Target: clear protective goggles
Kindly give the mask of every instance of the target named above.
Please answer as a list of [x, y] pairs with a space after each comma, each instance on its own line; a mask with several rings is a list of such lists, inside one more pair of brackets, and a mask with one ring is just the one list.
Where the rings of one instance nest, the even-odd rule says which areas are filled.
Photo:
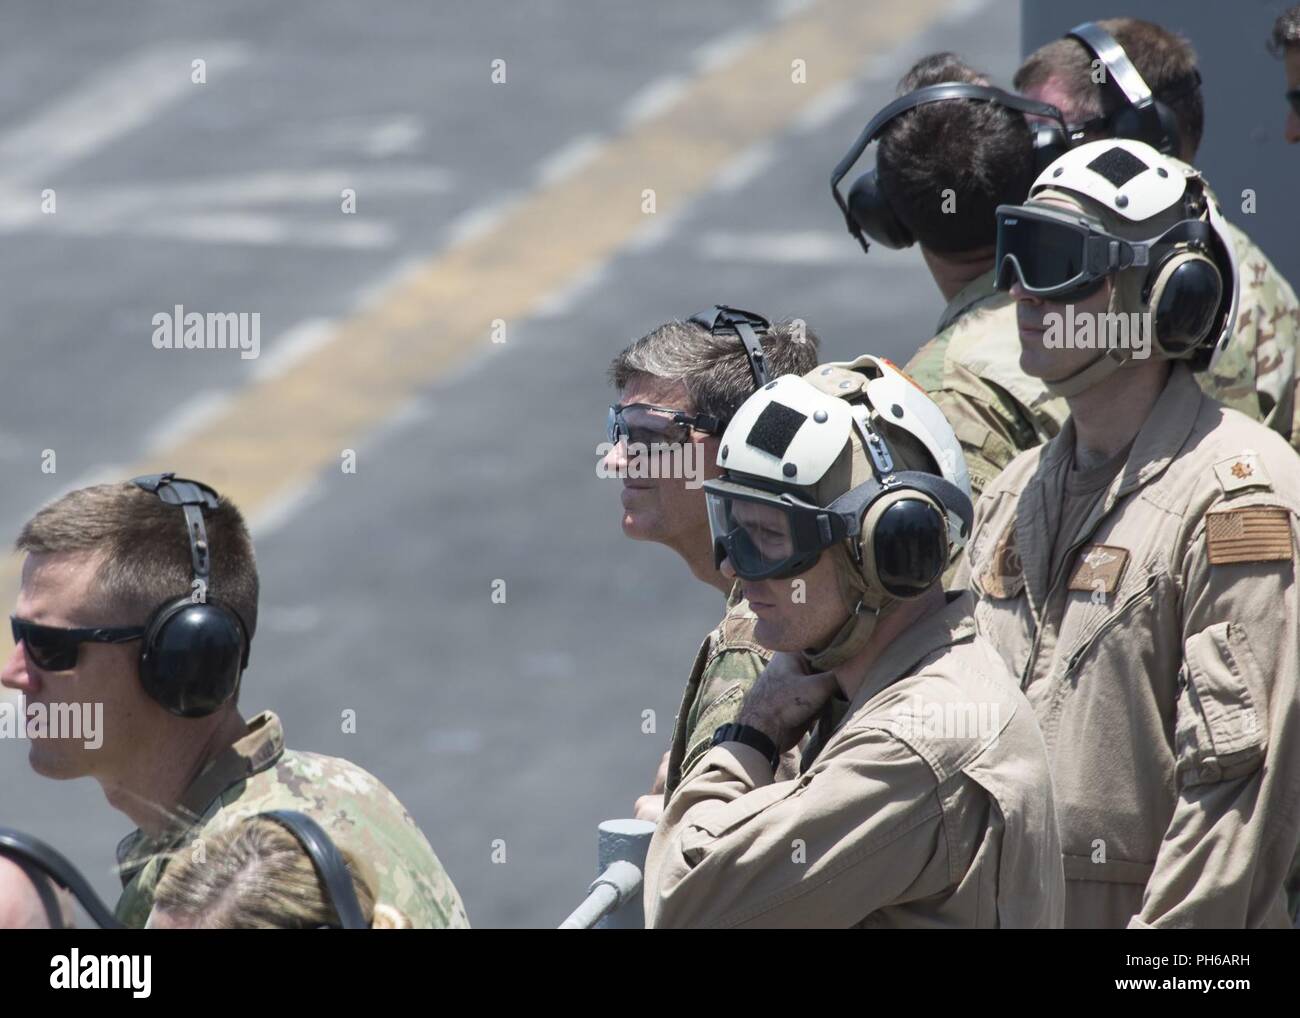
[[1108, 233], [1097, 220], [1081, 213], [1038, 206], [1001, 205], [996, 209], [997, 233], [995, 287], [1007, 292], [1017, 280], [1025, 292], [1038, 298], [1063, 299], [1082, 299], [1098, 289], [1107, 276], [1131, 267], [1148, 265], [1151, 242], [1132, 242]]
[[[842, 495], [825, 508], [812, 505], [787, 492], [770, 492], [728, 480], [709, 480], [704, 485], [716, 565], [726, 558], [738, 577], [753, 581], [793, 577], [813, 567], [824, 550], [859, 535], [868, 512], [888, 495], [927, 494], [937, 505], [952, 508], [961, 519], [962, 533], [970, 532], [970, 502], [958, 488], [935, 474], [902, 470], [890, 476], [888, 484], [871, 479]], [[915, 548], [926, 541], [917, 541], [919, 526], [932, 538], [936, 525], [942, 533], [947, 523], [917, 498], [905, 498], [891, 504], [872, 526], [872, 553], [881, 565], [896, 558], [901, 564], [915, 558]], [[900, 565], [900, 576], [911, 567]]]
[[642, 444], [648, 447], [659, 444], [680, 444], [687, 440], [692, 429], [699, 430], [709, 434], [721, 434], [725, 427], [726, 422], [712, 415], [698, 414], [692, 415], [680, 410], [641, 403], [611, 405], [607, 411], [606, 432], [610, 445], [616, 445], [624, 438], [631, 444]]

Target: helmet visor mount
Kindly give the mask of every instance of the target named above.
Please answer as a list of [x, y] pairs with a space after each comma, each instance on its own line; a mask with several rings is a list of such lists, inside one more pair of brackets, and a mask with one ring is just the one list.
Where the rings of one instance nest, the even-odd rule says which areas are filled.
[[996, 288], [1006, 291], [1018, 280], [1022, 289], [1031, 296], [1056, 301], [1080, 300], [1096, 292], [1109, 275], [1131, 267], [1148, 265], [1151, 244], [1147, 242], [1131, 242], [1108, 233], [1096, 219], [1082, 214], [1038, 205], [1016, 206], [1002, 205], [997, 208]]

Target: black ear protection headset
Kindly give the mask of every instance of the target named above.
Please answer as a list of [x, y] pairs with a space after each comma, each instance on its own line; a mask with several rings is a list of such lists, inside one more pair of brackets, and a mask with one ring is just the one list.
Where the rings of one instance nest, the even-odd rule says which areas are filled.
[[893, 250], [912, 246], [915, 238], [894, 212], [888, 196], [882, 188], [875, 167], [860, 175], [850, 189], [847, 202], [839, 189], [839, 183], [886, 126], [900, 115], [925, 104], [955, 99], [963, 99], [990, 102], [1024, 114], [1046, 118], [1056, 122], [1032, 127], [1036, 170], [1041, 171], [1069, 148], [1072, 140], [1062, 115], [1056, 107], [1024, 98], [991, 86], [952, 82], [925, 86], [894, 100], [876, 114], [832, 173], [831, 180], [832, 195], [843, 214], [849, 231], [860, 243], [864, 251], [869, 251], [868, 237]]
[[213, 489], [197, 481], [176, 478], [172, 472], [133, 478], [135, 485], [183, 511], [191, 555], [193, 579], [191, 592], [158, 605], [146, 623], [139, 663], [141, 682], [151, 698], [179, 717], [195, 718], [210, 715], [234, 697], [250, 654], [246, 625], [233, 609], [209, 597], [210, 551], [202, 510], [216, 510], [220, 498]]
[[756, 390], [767, 384], [769, 378], [760, 337], [766, 335], [770, 328], [770, 322], [764, 317], [756, 313], [723, 305], [715, 305], [711, 310], [693, 315], [687, 320], [706, 329], [716, 336], [730, 332], [736, 335], [744, 346], [754, 379]]
[[[1168, 105], [1156, 99], [1152, 91], [1116, 39], [1095, 23], [1085, 22], [1070, 30], [1065, 37], [1077, 39], [1102, 62], [1113, 91], [1123, 101], [1112, 112], [1090, 121], [1071, 126], [1071, 131], [1080, 135], [1097, 130], [1106, 136], [1126, 138], [1144, 142], [1164, 154], [1178, 156], [1181, 142], [1176, 114]], [[1199, 71], [1193, 70], [1188, 91], [1196, 90], [1201, 83]]]
[[[41, 840], [16, 830], [0, 827], [0, 854], [31, 866], [47, 875], [55, 883], [69, 891], [99, 927], [105, 929], [120, 929], [124, 928], [111, 909], [99, 898], [81, 872], [63, 855]], [[45, 908], [52, 925], [58, 927], [60, 920], [57, 903], [45, 901]]]
[[276, 821], [295, 836], [309, 856], [326, 889], [328, 900], [336, 913], [342, 929], [368, 929], [371, 925], [366, 922], [356, 894], [352, 876], [338, 848], [316, 821], [301, 812], [290, 810], [274, 810], [257, 815]]

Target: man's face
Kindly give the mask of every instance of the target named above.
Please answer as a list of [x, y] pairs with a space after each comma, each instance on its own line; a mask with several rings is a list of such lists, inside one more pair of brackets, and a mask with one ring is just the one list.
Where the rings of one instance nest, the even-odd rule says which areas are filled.
[[[1286, 47], [1284, 54], [1284, 63], [1287, 92], [1300, 89], [1300, 44], [1295, 44]], [[1300, 114], [1296, 110], [1293, 103], [1288, 107], [1285, 125], [1285, 137], [1288, 143], [1293, 144], [1300, 143]]]
[[[825, 647], [848, 619], [852, 606], [845, 604], [836, 575], [835, 564], [829, 552], [823, 552], [813, 567], [794, 577], [764, 580], [741, 580], [742, 592], [758, 619], [754, 637], [761, 645], [775, 651], [817, 650]], [[765, 558], [774, 560], [788, 557], [792, 551], [787, 518], [783, 512], [761, 505], [737, 501], [733, 506], [733, 515]], [[720, 568], [724, 576], [734, 580], [735, 572], [725, 558]]]
[[[1017, 321], [1021, 346], [1020, 367], [1026, 374], [1047, 382], [1059, 382], [1077, 373], [1097, 358], [1099, 350], [1085, 346], [1075, 347], [1067, 341], [1071, 322], [1076, 332], [1085, 317], [1107, 312], [1112, 284], [1109, 278], [1100, 289], [1087, 298], [1067, 303], [1050, 302], [1026, 293], [1017, 279], [1009, 293], [1017, 303]], [[1046, 328], [1055, 321], [1065, 342], [1049, 348], [1045, 338]], [[1092, 337], [1103, 334], [1099, 321], [1093, 316]]]
[[[700, 542], [708, 543], [708, 519], [702, 481], [721, 475], [716, 463], [720, 438], [673, 424], [667, 415], [632, 412], [638, 429], [631, 442], [646, 446], [677, 444], [682, 455], [676, 458], [666, 452], [653, 459], [659, 469], [649, 470], [644, 459], [639, 470], [629, 463], [629, 443], [622, 441], [605, 455], [604, 466], [611, 473], [622, 467], [629, 475], [622, 478], [622, 526], [624, 534], [632, 539], [658, 542], [689, 553]], [[643, 404], [695, 414], [684, 384], [644, 376], [635, 378], [618, 395], [620, 405]], [[674, 464], [688, 468], [693, 476], [683, 476], [688, 471], [674, 468]]]
[[[121, 644], [81, 643], [75, 668], [68, 671], [45, 671], [31, 661], [21, 641], [14, 649], [0, 674], [0, 684], [24, 694], [27, 709], [23, 721], [32, 716], [33, 705], [51, 719], [56, 715], [50, 705], [73, 705], [83, 720], [82, 739], [60, 731], [61, 738], [32, 738], [29, 743], [29, 763], [39, 775], [60, 779], [113, 774], [122, 757], [137, 740], [132, 736], [156, 711], [138, 681], [139, 642]], [[89, 553], [30, 554], [25, 561], [15, 614], [24, 620], [62, 628], [81, 628], [112, 624], [92, 608], [97, 558]], [[97, 739], [91, 740], [84, 727], [86, 719], [96, 718], [103, 723]], [[86, 741], [98, 741], [97, 749], [85, 745]]]

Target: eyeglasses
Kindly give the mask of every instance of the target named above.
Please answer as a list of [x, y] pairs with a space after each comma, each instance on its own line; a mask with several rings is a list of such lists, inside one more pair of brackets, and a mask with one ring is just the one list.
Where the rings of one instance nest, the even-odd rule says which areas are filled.
[[79, 654], [79, 645], [84, 642], [123, 643], [143, 638], [145, 627], [119, 627], [63, 628], [43, 625], [11, 616], [12, 633], [15, 644], [22, 643], [33, 663], [45, 671], [68, 671], [75, 668]]
[[678, 444], [686, 440], [689, 430], [693, 428], [709, 434], [719, 434], [725, 430], [726, 422], [719, 417], [704, 414], [690, 415], [682, 411], [643, 403], [610, 405], [607, 418], [607, 435], [610, 443], [615, 445], [624, 437], [630, 445]]
[[1294, 113], [1300, 117], [1300, 87], [1286, 92], [1285, 95]]

